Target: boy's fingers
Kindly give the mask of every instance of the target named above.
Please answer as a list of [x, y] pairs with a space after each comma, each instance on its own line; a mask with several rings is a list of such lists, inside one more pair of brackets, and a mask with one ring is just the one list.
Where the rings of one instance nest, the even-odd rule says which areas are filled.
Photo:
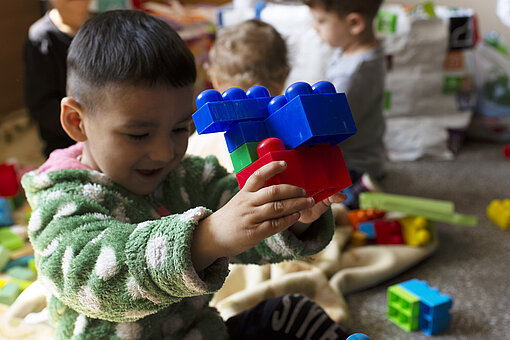
[[292, 185], [286, 184], [280, 184], [278, 185], [274, 185], [260, 189], [254, 196], [254, 204], [258, 205], [262, 205], [266, 203], [294, 198], [302, 198], [306, 197], [306, 191], [303, 189]]
[[259, 225], [258, 231], [262, 234], [259, 235], [263, 236], [263, 239], [271, 236], [282, 231], [287, 229], [298, 221], [300, 217], [300, 212], [295, 212], [295, 213], [266, 221]]
[[297, 212], [311, 208], [315, 204], [313, 198], [302, 197], [269, 202], [264, 204], [258, 208], [260, 213], [260, 217], [261, 221], [275, 219], [285, 216], [290, 215]]
[[337, 193], [322, 201], [328, 206], [329, 206], [334, 203], [342, 203], [347, 199], [347, 195], [341, 192]]
[[242, 190], [253, 192], [257, 191], [264, 187], [266, 181], [275, 175], [282, 172], [286, 169], [286, 162], [282, 161], [272, 162], [265, 165], [260, 168], [251, 175], [246, 182]]

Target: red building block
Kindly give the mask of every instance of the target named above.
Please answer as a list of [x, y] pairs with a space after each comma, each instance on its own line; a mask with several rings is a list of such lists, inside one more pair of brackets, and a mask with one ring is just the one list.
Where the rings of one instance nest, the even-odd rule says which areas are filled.
[[305, 189], [307, 193], [307, 197], [312, 197], [318, 202], [344, 189], [352, 184], [340, 148], [327, 143], [310, 146], [301, 146], [292, 150], [285, 150], [285, 146], [280, 139], [272, 137], [264, 140], [259, 145], [257, 150], [259, 159], [238, 173], [236, 174], [240, 189], [244, 186], [248, 178], [259, 168], [273, 161], [279, 161], [283, 160], [287, 162], [287, 169], [282, 173], [276, 175], [266, 182], [266, 186], [281, 184], [291, 184]]
[[505, 145], [503, 148], [503, 156], [508, 159], [510, 159], [510, 145]]
[[18, 195], [19, 185], [17, 178], [16, 171], [13, 165], [7, 164], [0, 164], [0, 197], [12, 197]]
[[376, 238], [376, 244], [403, 244], [404, 240], [402, 234], [402, 228], [399, 222], [395, 220], [382, 220], [376, 221], [374, 223]]

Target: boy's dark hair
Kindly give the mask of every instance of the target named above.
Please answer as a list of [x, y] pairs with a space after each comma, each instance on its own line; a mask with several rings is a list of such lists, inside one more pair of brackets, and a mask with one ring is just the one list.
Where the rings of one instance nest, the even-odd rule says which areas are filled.
[[336, 13], [341, 19], [351, 13], [359, 13], [365, 16], [366, 20], [370, 22], [374, 19], [383, 1], [384, 0], [303, 0], [304, 3], [310, 7], [321, 7], [328, 12], [332, 11]]
[[91, 112], [95, 110], [102, 88], [109, 85], [128, 85], [151, 88], [159, 86], [180, 87], [193, 84], [196, 79], [196, 70], [194, 56], [175, 30], [163, 21], [153, 16], [140, 11], [124, 10], [117, 10], [102, 13], [88, 20], [81, 28], [73, 40], [69, 49], [67, 60], [67, 95], [74, 97]]

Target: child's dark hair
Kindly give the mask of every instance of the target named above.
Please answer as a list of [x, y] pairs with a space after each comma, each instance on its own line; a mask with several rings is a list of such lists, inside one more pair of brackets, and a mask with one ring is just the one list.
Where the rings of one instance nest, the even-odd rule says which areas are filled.
[[375, 17], [383, 1], [384, 0], [303, 0], [304, 3], [310, 7], [321, 7], [328, 12], [332, 11], [336, 13], [340, 18], [342, 18], [351, 13], [359, 13], [365, 16], [366, 20], [371, 22]]
[[161, 86], [182, 87], [193, 84], [196, 79], [196, 69], [193, 55], [185, 43], [171, 27], [160, 19], [140, 11], [122, 10], [117, 10], [99, 14], [86, 22], [75, 36], [69, 49], [67, 60], [67, 95], [75, 98], [90, 111], [94, 111], [96, 107], [102, 88], [111, 85], [129, 85], [149, 88]]

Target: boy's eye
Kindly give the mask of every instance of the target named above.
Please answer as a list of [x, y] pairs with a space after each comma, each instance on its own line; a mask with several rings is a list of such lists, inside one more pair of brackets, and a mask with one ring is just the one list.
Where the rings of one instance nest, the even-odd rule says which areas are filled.
[[147, 133], [143, 133], [145, 134], [128, 134], [128, 136], [130, 139], [137, 140], [141, 140], [147, 137], [148, 137], [149, 134]]
[[189, 131], [189, 127], [185, 126], [187, 127], [182, 127], [174, 129], [173, 132], [176, 133], [184, 133], [184, 132], [188, 133]]

